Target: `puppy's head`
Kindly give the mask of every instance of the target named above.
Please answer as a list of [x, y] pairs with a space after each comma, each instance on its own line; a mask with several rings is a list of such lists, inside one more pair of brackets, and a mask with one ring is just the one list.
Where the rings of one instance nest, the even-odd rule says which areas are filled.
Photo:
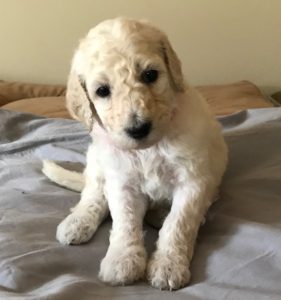
[[105, 21], [94, 27], [81, 42], [74, 56], [68, 83], [67, 96], [67, 106], [73, 117], [82, 121], [90, 128], [96, 120], [104, 129], [109, 137], [117, 147], [128, 149], [138, 149], [148, 147], [158, 142], [164, 135], [171, 122], [176, 105], [177, 95], [184, 92], [185, 86], [182, 74], [180, 62], [176, 54], [173, 50], [165, 34], [148, 23], [122, 18]]

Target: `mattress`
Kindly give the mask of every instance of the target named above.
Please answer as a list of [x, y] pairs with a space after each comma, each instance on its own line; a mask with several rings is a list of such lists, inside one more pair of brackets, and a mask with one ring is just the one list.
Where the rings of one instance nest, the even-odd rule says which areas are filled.
[[[246, 110], [219, 119], [222, 124], [224, 133], [230, 152], [230, 161], [220, 191], [220, 199], [211, 208], [204, 224], [200, 230], [191, 269], [192, 277], [189, 286], [174, 292], [159, 291], [151, 287], [144, 281], [128, 286], [114, 287], [108, 286], [98, 280], [97, 276], [100, 262], [106, 252], [111, 224], [110, 218], [106, 220], [89, 243], [77, 246], [62, 246], [55, 238], [56, 226], [68, 213], [70, 208], [79, 201], [79, 194], [65, 189], [51, 182], [41, 173], [42, 158], [67, 162], [70, 167], [85, 163], [85, 152], [90, 141], [86, 129], [77, 121], [62, 119], [54, 119], [0, 109], [0, 242], [0, 299], [28, 299], [32, 300], [45, 299], [70, 300], [85, 299], [128, 299], [132, 300], [149, 299], [164, 299], [208, 300], [237, 299], [258, 300], [262, 299], [281, 300], [281, 220], [280, 216], [281, 208], [281, 138], [281, 107]], [[154, 249], [158, 231], [145, 224], [146, 247], [149, 253]]]

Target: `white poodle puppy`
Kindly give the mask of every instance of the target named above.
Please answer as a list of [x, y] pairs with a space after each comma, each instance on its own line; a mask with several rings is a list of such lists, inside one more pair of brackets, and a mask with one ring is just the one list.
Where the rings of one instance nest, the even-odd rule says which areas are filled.
[[[205, 102], [197, 92], [185, 83], [182, 73], [180, 61], [171, 46], [165, 34], [148, 23], [125, 18], [119, 18], [105, 21], [93, 28], [81, 42], [74, 56], [67, 89], [67, 106], [73, 117], [84, 122], [89, 128], [93, 141], [88, 150], [86, 168], [83, 175], [65, 170], [50, 162], [44, 163], [44, 173], [52, 180], [62, 185], [82, 192], [80, 201], [70, 214], [57, 228], [57, 239], [64, 244], [77, 244], [89, 241], [103, 220], [110, 212], [113, 222], [110, 238], [110, 245], [100, 267], [100, 279], [114, 285], [128, 284], [140, 279], [146, 274], [151, 285], [160, 289], [176, 289], [186, 286], [190, 278], [189, 265], [193, 254], [197, 233], [207, 211], [214, 200], [227, 164], [227, 149], [222, 135], [220, 126], [210, 113]], [[156, 250], [148, 259], [144, 244], [143, 221], [146, 211], [167, 201], [172, 205], [159, 233]]]

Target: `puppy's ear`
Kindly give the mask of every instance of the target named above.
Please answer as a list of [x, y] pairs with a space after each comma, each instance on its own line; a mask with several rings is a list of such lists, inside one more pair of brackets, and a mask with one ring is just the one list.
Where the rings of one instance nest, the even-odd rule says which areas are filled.
[[91, 106], [92, 103], [88, 97], [87, 91], [85, 87], [85, 83], [82, 77], [78, 76], [74, 70], [72, 69], [68, 79], [66, 95], [66, 105], [68, 110], [73, 118], [78, 120], [84, 123], [87, 127], [91, 129], [93, 125], [94, 121], [94, 115]]
[[173, 49], [167, 37], [163, 36], [160, 42], [160, 46], [161, 52], [169, 74], [171, 86], [176, 92], [183, 92], [185, 88], [185, 85], [183, 76], [182, 72], [181, 63], [176, 53]]

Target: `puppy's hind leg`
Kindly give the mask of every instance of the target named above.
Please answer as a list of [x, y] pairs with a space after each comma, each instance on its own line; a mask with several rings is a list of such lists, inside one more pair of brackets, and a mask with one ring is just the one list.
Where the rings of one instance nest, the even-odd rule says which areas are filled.
[[108, 214], [108, 204], [103, 192], [104, 184], [103, 176], [101, 172], [99, 172], [98, 168], [95, 168], [94, 175], [91, 171], [91, 176], [87, 176], [87, 168], [85, 173], [86, 175], [85, 186], [82, 192], [80, 201], [72, 210], [71, 214], [66, 217], [59, 225], [57, 228], [57, 232], [56, 236], [58, 241], [65, 245], [74, 244], [79, 244], [88, 241], [94, 234], [100, 224]]

